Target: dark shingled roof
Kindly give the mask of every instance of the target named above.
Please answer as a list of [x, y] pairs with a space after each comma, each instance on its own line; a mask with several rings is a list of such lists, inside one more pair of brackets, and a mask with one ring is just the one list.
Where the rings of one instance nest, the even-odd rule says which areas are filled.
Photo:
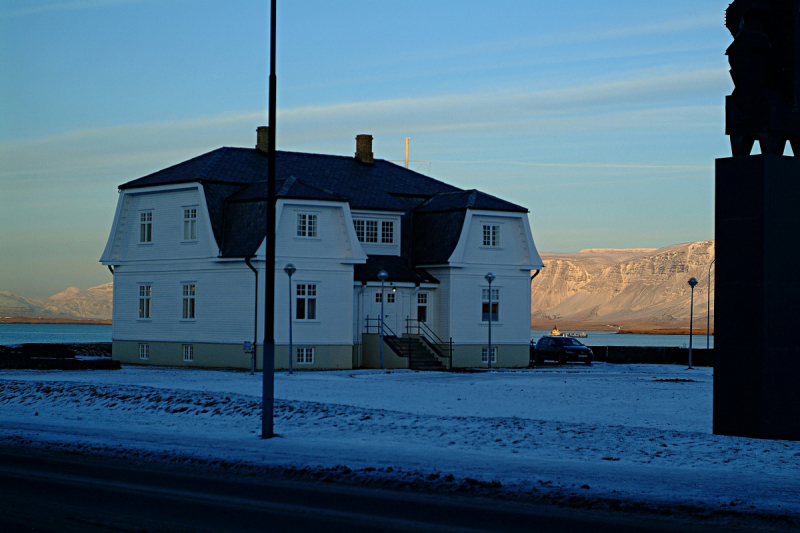
[[457, 191], [438, 194], [419, 207], [416, 212], [430, 212], [460, 210], [466, 208], [481, 210], [522, 212], [529, 211], [525, 208], [476, 190]]
[[[278, 197], [348, 202], [351, 209], [399, 212], [403, 215], [401, 245], [403, 262], [411, 255], [419, 265], [445, 262], [456, 245], [466, 208], [502, 211], [527, 212], [525, 208], [477, 191], [465, 191], [384, 160], [375, 160], [373, 164], [364, 164], [351, 157], [278, 151], [276, 155], [276, 190]], [[199, 182], [203, 184], [214, 235], [224, 257], [248, 257], [253, 256], [264, 237], [264, 203], [267, 193], [267, 155], [256, 149], [224, 147], [119, 186], [121, 190], [180, 183]], [[423, 277], [428, 273], [419, 274], [410, 266], [406, 277]]]
[[368, 257], [366, 264], [358, 264], [354, 265], [354, 280], [359, 281], [375, 281], [379, 282], [378, 274], [381, 270], [385, 270], [391, 274], [388, 282], [438, 283], [440, 281], [423, 269], [413, 267], [409, 264], [408, 259], [400, 256], [377, 255], [373, 255]]

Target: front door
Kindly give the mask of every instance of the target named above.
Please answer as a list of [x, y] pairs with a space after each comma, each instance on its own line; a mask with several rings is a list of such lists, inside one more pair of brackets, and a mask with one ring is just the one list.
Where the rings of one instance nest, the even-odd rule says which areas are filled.
[[[391, 287], [385, 287], [383, 294], [385, 300], [383, 305], [384, 321], [386, 327], [385, 334], [391, 335], [392, 333], [401, 338], [404, 330], [404, 325], [401, 320], [402, 316], [402, 293], [399, 291], [393, 292]], [[381, 311], [381, 291], [379, 287], [374, 293], [371, 299], [372, 303], [372, 311], [369, 316], [380, 317]], [[379, 332], [379, 329], [374, 330]]]

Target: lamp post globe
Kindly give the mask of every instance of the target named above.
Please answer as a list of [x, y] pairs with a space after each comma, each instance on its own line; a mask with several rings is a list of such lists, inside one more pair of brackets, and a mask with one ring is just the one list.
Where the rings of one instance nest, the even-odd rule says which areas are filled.
[[381, 282], [381, 305], [380, 328], [380, 368], [384, 370], [384, 348], [383, 344], [384, 340], [384, 284], [388, 277], [388, 273], [382, 269], [377, 275]]
[[488, 338], [487, 361], [487, 368], [491, 371], [492, 351], [492, 293], [491, 284], [497, 278], [491, 271], [484, 276], [489, 285], [488, 292]]
[[693, 305], [694, 287], [698, 284], [698, 280], [694, 277], [693, 277], [688, 280], [688, 284], [690, 285], [691, 289], [690, 314], [690, 338], [688, 360], [688, 368], [691, 369], [692, 367], [692, 352], [693, 330]]
[[284, 267], [284, 271], [287, 275], [289, 280], [289, 289], [288, 293], [289, 309], [288, 321], [289, 325], [289, 344], [288, 348], [289, 368], [289, 374], [293, 374], [293, 349], [292, 326], [292, 286], [291, 281], [292, 275], [296, 272], [296, 268], [291, 262]]

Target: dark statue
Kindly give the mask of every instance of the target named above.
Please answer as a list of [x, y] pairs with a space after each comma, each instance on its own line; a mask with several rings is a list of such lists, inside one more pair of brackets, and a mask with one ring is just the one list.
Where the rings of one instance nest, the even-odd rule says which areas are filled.
[[755, 140], [759, 140], [762, 154], [782, 155], [788, 139], [796, 156], [800, 156], [800, 23], [798, 19], [800, 0], [735, 0], [727, 7], [725, 25], [735, 39], [727, 50], [735, 90], [726, 99], [726, 133], [730, 138], [733, 156], [749, 156]]

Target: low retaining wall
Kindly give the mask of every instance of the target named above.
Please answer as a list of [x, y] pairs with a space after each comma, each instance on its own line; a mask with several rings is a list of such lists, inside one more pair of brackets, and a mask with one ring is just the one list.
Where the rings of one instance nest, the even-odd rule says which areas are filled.
[[[120, 369], [120, 362], [111, 360], [111, 343], [63, 344], [47, 344], [31, 343], [14, 346], [0, 346], [0, 368], [15, 369], [47, 369], [70, 370], [97, 369]], [[79, 359], [75, 357], [92, 357], [89, 359]]]
[[[689, 348], [667, 347], [643, 347], [617, 346], [597, 347], [593, 346], [594, 360], [617, 364], [671, 364], [688, 365]], [[692, 365], [700, 367], [713, 367], [714, 349], [702, 349], [692, 348]]]

